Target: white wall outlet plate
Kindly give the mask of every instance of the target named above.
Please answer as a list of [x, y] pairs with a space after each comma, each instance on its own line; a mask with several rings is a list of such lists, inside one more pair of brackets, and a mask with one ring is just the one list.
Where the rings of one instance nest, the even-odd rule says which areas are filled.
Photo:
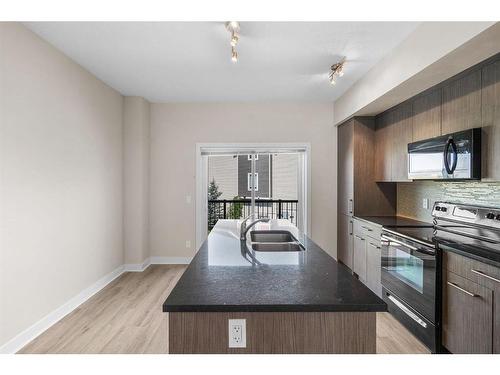
[[191, 241], [190, 240], [186, 240], [185, 244], [186, 248], [191, 248]]
[[229, 342], [229, 348], [246, 348], [246, 319], [228, 319], [229, 327], [228, 334]]
[[429, 209], [429, 199], [425, 198], [423, 198], [422, 203], [422, 208], [427, 209]]

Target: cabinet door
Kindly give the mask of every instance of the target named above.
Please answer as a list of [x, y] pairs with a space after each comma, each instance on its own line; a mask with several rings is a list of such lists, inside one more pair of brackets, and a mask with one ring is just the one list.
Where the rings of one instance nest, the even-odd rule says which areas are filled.
[[413, 133], [412, 128], [412, 103], [406, 103], [393, 110], [391, 114], [392, 120], [392, 138], [391, 171], [391, 181], [408, 181], [408, 144], [412, 142]]
[[463, 77], [449, 83], [443, 87], [442, 120], [442, 134], [446, 134], [464, 130], [481, 126], [481, 70], [476, 70]]
[[469, 354], [492, 353], [492, 337], [493, 325], [492, 314], [493, 312], [492, 291], [485, 287], [461, 277], [449, 271], [445, 271], [443, 279], [443, 344], [451, 353], [456, 353]]
[[353, 136], [354, 132], [353, 120], [351, 120], [338, 127], [338, 207], [339, 212], [346, 215], [353, 215], [353, 208], [354, 180], [353, 176], [354, 164], [354, 140]]
[[392, 153], [391, 130], [391, 125], [388, 113], [384, 113], [376, 118], [375, 145], [375, 160], [374, 173], [376, 181], [381, 182], [391, 181], [391, 157]]
[[366, 255], [366, 270], [367, 286], [380, 297], [382, 297], [381, 272], [381, 253], [380, 242], [373, 239], [367, 238]]
[[441, 110], [442, 90], [438, 89], [426, 94], [418, 97], [413, 102], [413, 124], [412, 128], [413, 134], [413, 142], [431, 138], [441, 135]]
[[358, 234], [354, 233], [353, 246], [353, 270], [358, 276], [360, 280], [364, 283], [366, 283], [366, 240]]
[[338, 218], [338, 235], [337, 258], [344, 264], [352, 270], [353, 268], [353, 220], [351, 216], [345, 215], [339, 213]]
[[483, 166], [482, 171], [483, 179], [491, 181], [500, 181], [500, 89], [500, 60], [483, 68], [482, 99], [482, 117], [483, 135], [482, 139], [483, 145], [483, 156], [482, 154]]

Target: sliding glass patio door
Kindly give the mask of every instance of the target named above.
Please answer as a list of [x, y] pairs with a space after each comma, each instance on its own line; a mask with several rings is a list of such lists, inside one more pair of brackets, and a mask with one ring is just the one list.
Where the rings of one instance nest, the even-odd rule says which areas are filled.
[[255, 218], [268, 217], [272, 219], [279, 219], [288, 220], [302, 231], [307, 232], [307, 157], [307, 147], [277, 147], [271, 148], [243, 146], [228, 148], [206, 146], [200, 149], [200, 165], [202, 170], [197, 177], [197, 185], [202, 184], [202, 193], [205, 199], [201, 210], [197, 210], [197, 214], [202, 216], [198, 221], [199, 225], [205, 225], [201, 235], [206, 236], [220, 219], [241, 219], [251, 216]]

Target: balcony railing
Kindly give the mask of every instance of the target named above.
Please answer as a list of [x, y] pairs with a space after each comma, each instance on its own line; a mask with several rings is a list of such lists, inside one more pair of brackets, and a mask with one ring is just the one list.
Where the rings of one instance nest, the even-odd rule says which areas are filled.
[[[238, 200], [208, 200], [208, 229], [211, 230], [219, 219], [240, 219], [248, 216], [251, 212], [251, 199], [240, 199]], [[277, 200], [257, 199], [255, 202], [255, 211], [256, 217], [268, 217], [272, 219], [289, 219], [293, 224], [297, 225], [297, 210], [298, 200]]]

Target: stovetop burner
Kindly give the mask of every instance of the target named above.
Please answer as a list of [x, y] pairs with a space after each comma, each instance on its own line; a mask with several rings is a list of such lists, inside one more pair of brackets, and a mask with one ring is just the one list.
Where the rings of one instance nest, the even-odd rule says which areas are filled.
[[493, 262], [497, 265], [500, 265], [500, 209], [494, 208], [448, 203], [450, 202], [436, 202], [433, 211], [435, 234], [434, 239], [440, 246], [450, 248], [471, 256], [476, 257]]

